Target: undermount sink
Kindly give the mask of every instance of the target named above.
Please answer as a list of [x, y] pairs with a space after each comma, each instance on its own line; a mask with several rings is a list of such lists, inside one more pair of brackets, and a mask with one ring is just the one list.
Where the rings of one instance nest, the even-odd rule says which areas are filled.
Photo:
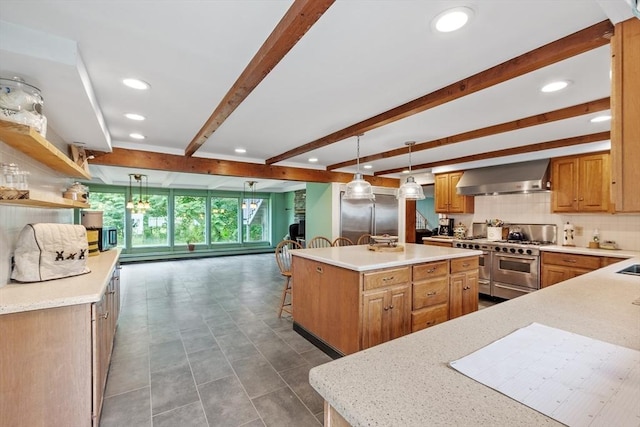
[[618, 271], [617, 273], [625, 274], [636, 275], [640, 276], [640, 264], [635, 264]]

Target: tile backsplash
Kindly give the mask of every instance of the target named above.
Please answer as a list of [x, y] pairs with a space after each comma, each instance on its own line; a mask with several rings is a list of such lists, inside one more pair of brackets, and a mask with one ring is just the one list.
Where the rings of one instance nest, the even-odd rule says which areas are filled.
[[452, 215], [457, 223], [461, 222], [469, 227], [473, 222], [482, 222], [494, 218], [502, 219], [507, 223], [523, 223], [554, 224], [558, 225], [558, 238], [562, 236], [563, 225], [567, 222], [571, 222], [576, 230], [575, 242], [576, 246], [587, 247], [595, 229], [599, 231], [600, 241], [610, 240], [615, 241], [620, 249], [640, 251], [640, 214], [557, 214], [551, 213], [551, 193], [546, 192], [526, 194], [514, 194], [490, 196], [475, 196], [475, 213], [464, 215]]

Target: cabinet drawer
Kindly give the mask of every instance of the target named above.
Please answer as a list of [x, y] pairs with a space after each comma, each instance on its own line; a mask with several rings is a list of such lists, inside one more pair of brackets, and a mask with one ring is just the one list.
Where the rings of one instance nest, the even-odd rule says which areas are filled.
[[449, 309], [447, 303], [427, 308], [412, 312], [411, 316], [412, 326], [412, 332], [415, 332], [447, 321]]
[[451, 273], [464, 272], [462, 271], [477, 270], [479, 267], [479, 257], [470, 257], [451, 259], [450, 261], [451, 269]]
[[413, 288], [413, 310], [417, 310], [426, 307], [448, 302], [449, 286], [449, 279], [447, 275], [443, 278], [430, 280], [430, 281], [414, 283]]
[[436, 277], [439, 277], [448, 275], [449, 267], [449, 261], [444, 261], [438, 262], [429, 263], [413, 266], [413, 281], [429, 279]]
[[550, 264], [578, 268], [583, 268], [593, 270], [600, 268], [601, 264], [600, 257], [595, 256], [558, 253], [544, 252], [542, 256], [543, 264]]
[[391, 269], [370, 273], [364, 273], [364, 291], [397, 284], [410, 282], [410, 271], [409, 267], [402, 267], [404, 268]]

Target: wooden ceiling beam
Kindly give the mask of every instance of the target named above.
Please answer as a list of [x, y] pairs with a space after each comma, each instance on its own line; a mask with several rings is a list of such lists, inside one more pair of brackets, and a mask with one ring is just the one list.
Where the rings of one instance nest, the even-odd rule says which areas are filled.
[[[411, 147], [411, 151], [415, 152], [494, 135], [506, 132], [519, 130], [529, 127], [550, 123], [555, 121], [568, 119], [579, 116], [605, 110], [610, 109], [610, 97], [597, 100], [540, 114], [520, 119], [466, 132], [443, 138], [417, 144]], [[408, 154], [408, 146], [359, 158], [361, 163], [364, 163]], [[333, 170], [357, 164], [355, 159], [347, 161], [327, 166], [327, 170]]]
[[[483, 153], [465, 156], [458, 158], [420, 164], [412, 166], [412, 171], [448, 165], [489, 159], [553, 149], [600, 141], [604, 141], [610, 139], [610, 131], [597, 133], [538, 143], [523, 146]], [[375, 176], [402, 172], [406, 168], [397, 168], [376, 172]]]
[[572, 34], [483, 71], [377, 115], [318, 139], [295, 148], [266, 160], [266, 164], [273, 164], [366, 132], [410, 116], [490, 87], [552, 64], [602, 46], [608, 44], [613, 33], [613, 26], [608, 19]]
[[[112, 152], [108, 153], [87, 150], [87, 154], [95, 156], [90, 163], [95, 165], [114, 166], [175, 172], [238, 177], [325, 183], [340, 182], [344, 183], [348, 182], [353, 178], [353, 174], [334, 172], [322, 170], [287, 167], [223, 160], [181, 156], [145, 151], [114, 148]], [[364, 176], [365, 180], [376, 186], [397, 188], [399, 184], [399, 179], [371, 176]]]
[[291, 6], [233, 85], [200, 130], [186, 148], [185, 155], [192, 156], [259, 84], [317, 21], [336, 0], [295, 0]]

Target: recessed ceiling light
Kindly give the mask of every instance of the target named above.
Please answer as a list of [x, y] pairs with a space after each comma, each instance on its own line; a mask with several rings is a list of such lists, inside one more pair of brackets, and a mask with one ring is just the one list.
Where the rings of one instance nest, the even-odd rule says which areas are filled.
[[310, 158], [309, 157], [308, 162], [313, 163], [318, 162], [318, 158], [312, 157], [314, 158]]
[[445, 11], [436, 16], [432, 22], [435, 29], [440, 32], [451, 32], [459, 29], [466, 25], [473, 14], [472, 10], [466, 7], [457, 7]]
[[545, 85], [541, 88], [541, 91], [546, 93], [558, 91], [564, 89], [569, 85], [569, 81], [561, 80], [563, 81], [557, 81], [549, 83]]
[[141, 140], [146, 138], [145, 136], [139, 133], [130, 133], [129, 135], [131, 138]]
[[129, 87], [132, 88], [140, 90], [146, 90], [150, 89], [150, 85], [147, 83], [141, 80], [132, 78], [126, 78], [122, 80], [123, 84], [124, 84]]
[[364, 165], [363, 168], [366, 169], [372, 169], [373, 166], [371, 165]]
[[240, 148], [236, 148], [234, 151], [237, 153], [242, 154], [246, 153], [246, 149]]
[[134, 113], [126, 113], [125, 116], [126, 118], [137, 121], [142, 121], [146, 119], [146, 117], [142, 115]]
[[596, 123], [603, 122], [611, 120], [611, 116], [609, 115], [600, 115], [602, 116], [597, 116], [591, 119], [590, 120], [591, 123]]

